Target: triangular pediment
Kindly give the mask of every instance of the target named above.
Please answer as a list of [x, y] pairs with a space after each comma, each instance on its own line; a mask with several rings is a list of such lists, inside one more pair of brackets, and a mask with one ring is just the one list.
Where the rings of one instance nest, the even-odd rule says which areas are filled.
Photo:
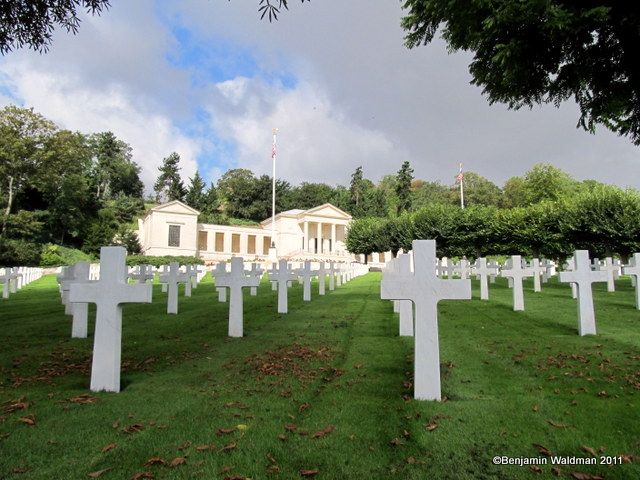
[[175, 213], [179, 214], [194, 215], [198, 216], [200, 212], [185, 204], [177, 200], [175, 200], [170, 202], [159, 205], [151, 209], [150, 212]]
[[351, 215], [329, 203], [324, 204], [305, 211], [300, 216], [310, 215], [348, 220], [352, 219]]

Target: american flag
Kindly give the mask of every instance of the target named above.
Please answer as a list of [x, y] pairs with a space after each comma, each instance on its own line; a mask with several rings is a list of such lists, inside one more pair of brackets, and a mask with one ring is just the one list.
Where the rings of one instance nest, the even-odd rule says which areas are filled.
[[456, 179], [456, 181], [461, 182], [463, 179], [464, 178], [463, 171], [462, 163], [460, 163], [459, 170], [459, 174], [455, 177]]

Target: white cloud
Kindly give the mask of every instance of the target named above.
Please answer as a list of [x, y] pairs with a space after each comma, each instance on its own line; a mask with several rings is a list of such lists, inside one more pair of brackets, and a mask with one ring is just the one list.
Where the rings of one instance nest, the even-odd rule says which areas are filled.
[[236, 163], [238, 167], [249, 168], [257, 174], [271, 174], [271, 156], [272, 128], [278, 127], [278, 148], [277, 177], [296, 183], [303, 181], [337, 183], [344, 184], [357, 166], [362, 165], [367, 176], [371, 178], [378, 178], [384, 174], [396, 171], [406, 154], [397, 148], [383, 132], [365, 128], [352, 121], [342, 109], [332, 103], [327, 95], [316, 85], [304, 82], [300, 83], [292, 90], [266, 85], [262, 81], [238, 78], [218, 84], [218, 90], [231, 108], [221, 108], [220, 100], [209, 105], [215, 128], [221, 138], [234, 140], [236, 147]]
[[181, 155], [182, 175], [184, 179], [194, 174], [197, 168], [197, 157], [201, 150], [200, 142], [185, 136], [175, 127], [167, 116], [144, 108], [128, 90], [126, 86], [112, 83], [107, 89], [97, 90], [82, 82], [82, 77], [38, 71], [31, 63], [19, 61], [5, 65], [5, 70], [12, 78], [17, 79], [14, 93], [28, 106], [34, 106], [37, 111], [63, 128], [90, 133], [110, 130], [120, 139], [130, 144], [133, 148], [133, 158], [142, 168], [141, 176], [149, 192], [158, 174], [157, 168], [165, 157], [174, 151]]

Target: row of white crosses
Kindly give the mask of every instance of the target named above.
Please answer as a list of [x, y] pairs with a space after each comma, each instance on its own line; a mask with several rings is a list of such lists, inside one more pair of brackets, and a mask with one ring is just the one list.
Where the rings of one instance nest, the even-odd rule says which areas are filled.
[[26, 285], [42, 277], [44, 269], [36, 267], [5, 267], [0, 275], [0, 284], [2, 284], [2, 298], [8, 300], [10, 293], [15, 293]]

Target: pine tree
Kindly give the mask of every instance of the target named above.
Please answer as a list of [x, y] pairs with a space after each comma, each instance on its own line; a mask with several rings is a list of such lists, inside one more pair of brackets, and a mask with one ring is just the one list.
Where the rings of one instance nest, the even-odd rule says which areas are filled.
[[160, 174], [154, 186], [154, 190], [156, 194], [156, 201], [161, 202], [177, 200], [183, 201], [186, 192], [179, 173], [179, 166], [180, 156], [175, 151], [167, 157], [163, 159], [163, 164], [159, 168]]
[[395, 188], [398, 199], [397, 210], [398, 214], [411, 209], [411, 183], [413, 179], [413, 170], [410, 166], [409, 161], [404, 161], [398, 173], [396, 179], [396, 184]]
[[205, 197], [206, 195], [204, 191], [205, 185], [203, 180], [198, 171], [197, 170], [193, 178], [190, 178], [190, 185], [185, 196], [185, 202], [191, 207], [199, 211], [203, 211], [205, 207]]
[[360, 205], [363, 199], [364, 192], [363, 177], [363, 170], [361, 165], [354, 172], [351, 177], [350, 190], [350, 199], [353, 207], [357, 209]]

